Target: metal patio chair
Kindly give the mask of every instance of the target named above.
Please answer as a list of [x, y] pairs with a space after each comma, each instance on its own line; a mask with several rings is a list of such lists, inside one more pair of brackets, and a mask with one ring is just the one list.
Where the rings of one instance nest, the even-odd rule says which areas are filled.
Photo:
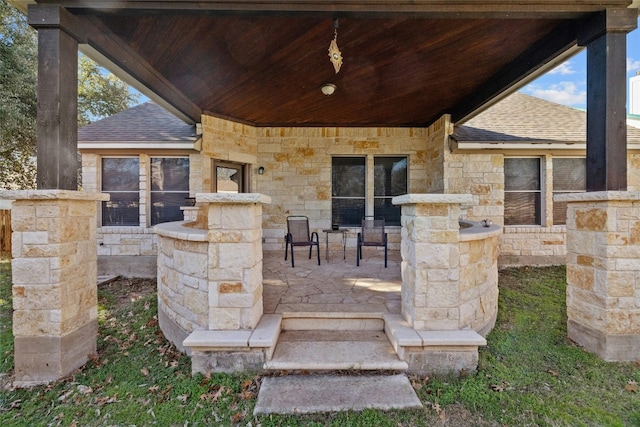
[[361, 222], [361, 231], [357, 235], [357, 266], [359, 266], [360, 261], [362, 258], [362, 246], [369, 246], [384, 247], [384, 265], [387, 269], [387, 234], [385, 231], [385, 221], [383, 217], [374, 218], [373, 216], [364, 216]]
[[304, 216], [287, 216], [287, 233], [285, 237], [285, 260], [287, 260], [289, 246], [291, 249], [291, 259], [292, 267], [294, 267], [294, 246], [309, 246], [309, 259], [311, 259], [313, 246], [317, 248], [318, 265], [320, 265], [319, 240], [317, 232], [310, 233], [309, 226], [308, 217]]

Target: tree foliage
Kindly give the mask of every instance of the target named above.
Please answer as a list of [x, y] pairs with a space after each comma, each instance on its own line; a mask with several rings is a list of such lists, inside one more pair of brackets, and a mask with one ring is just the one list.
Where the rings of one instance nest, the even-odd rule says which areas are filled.
[[78, 126], [85, 125], [101, 118], [107, 117], [126, 109], [138, 101], [138, 95], [129, 91], [128, 85], [123, 82], [114, 75], [110, 73], [106, 73], [93, 61], [84, 55], [80, 55], [79, 62], [78, 76], [79, 80], [78, 91]]
[[[0, 189], [28, 189], [35, 188], [36, 166], [36, 125], [37, 48], [37, 32], [27, 24], [26, 17], [5, 0], [0, 0]], [[130, 91], [128, 86], [112, 74], [107, 72], [86, 56], [80, 54], [78, 66], [78, 125], [81, 126], [108, 116], [128, 108], [137, 102], [139, 95]]]
[[35, 180], [35, 155], [36, 135], [35, 128], [36, 108], [37, 46], [36, 32], [27, 25], [25, 16], [4, 0], [0, 0], [0, 164], [0, 188], [16, 189], [21, 188], [33, 188]]

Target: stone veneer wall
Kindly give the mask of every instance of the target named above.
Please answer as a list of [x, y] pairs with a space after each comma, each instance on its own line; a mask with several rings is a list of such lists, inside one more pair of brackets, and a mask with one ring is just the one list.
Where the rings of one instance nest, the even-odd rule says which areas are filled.
[[[331, 174], [332, 156], [367, 156], [367, 199], [373, 200], [373, 157], [377, 155], [386, 156], [409, 156], [409, 192], [426, 192], [427, 167], [425, 162], [427, 130], [412, 128], [257, 128], [258, 154], [257, 165], [266, 168], [263, 175], [254, 174], [255, 182], [254, 190], [269, 195], [273, 203], [265, 207], [263, 219], [264, 248], [268, 250], [283, 250], [287, 215], [308, 215], [312, 232], [331, 227]], [[390, 249], [399, 248], [400, 236], [400, 227], [388, 228]], [[354, 228], [347, 233], [347, 246], [354, 247], [358, 229]]]
[[[331, 155], [368, 155], [368, 165], [374, 155], [409, 155], [409, 193], [477, 194], [479, 203], [473, 206], [462, 206], [462, 216], [471, 220], [491, 219], [495, 224], [503, 224], [504, 200], [503, 154], [455, 154], [450, 152], [447, 139], [453, 127], [447, 114], [425, 129], [345, 128], [258, 128], [204, 115], [202, 154], [191, 154], [190, 193], [211, 192], [212, 158], [250, 164], [253, 169], [251, 175], [251, 190], [272, 196], [274, 203], [265, 207], [263, 224], [265, 250], [283, 250], [286, 214], [304, 214], [310, 216], [312, 228], [317, 231], [330, 227], [331, 203]], [[565, 226], [506, 226], [500, 240], [499, 266], [563, 264], [566, 256]], [[98, 227], [99, 270], [103, 267], [106, 258], [122, 256], [121, 261], [134, 256], [147, 257], [157, 253], [157, 240], [151, 228], [142, 227], [104, 228]], [[98, 191], [99, 155], [83, 153], [83, 186], [86, 191]], [[628, 190], [640, 190], [640, 154], [630, 152], [628, 166]], [[400, 233], [398, 227], [389, 230], [390, 248], [399, 249]], [[347, 246], [354, 247], [357, 228], [347, 232]], [[548, 203], [552, 199], [551, 180], [547, 180], [545, 191]], [[544, 155], [545, 171], [550, 169], [552, 156]], [[125, 275], [139, 275], [133, 266], [125, 271]], [[255, 172], [259, 166], [265, 167], [265, 175], [259, 175]], [[146, 221], [146, 207], [141, 207], [141, 220]], [[331, 238], [332, 249], [337, 249], [340, 242]], [[141, 178], [146, 189], [146, 170]], [[368, 182], [368, 190], [372, 191], [372, 182]], [[141, 165], [149, 158], [142, 156]], [[141, 196], [148, 190], [141, 189]], [[551, 218], [544, 218], [548, 225]]]
[[505, 226], [503, 230], [503, 234], [500, 238], [500, 250], [499, 263], [501, 267], [528, 265], [560, 265], [565, 263], [566, 255], [566, 247], [565, 243], [566, 233], [566, 228], [563, 224], [558, 226], [545, 227], [539, 226]]
[[640, 192], [611, 192], [558, 195], [555, 200], [568, 201], [567, 242], [567, 301], [568, 335], [573, 340], [606, 360], [640, 360]]

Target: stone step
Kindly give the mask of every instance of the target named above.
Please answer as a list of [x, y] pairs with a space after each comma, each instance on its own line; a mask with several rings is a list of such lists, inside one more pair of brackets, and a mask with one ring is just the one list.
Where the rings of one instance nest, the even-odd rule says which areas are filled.
[[318, 371], [345, 370], [383, 370], [404, 371], [408, 369], [408, 364], [398, 358], [385, 333], [379, 330], [282, 330], [273, 357], [265, 363], [264, 368], [268, 370], [295, 370]]
[[317, 312], [309, 313], [297, 313], [283, 314], [282, 325], [282, 330], [330, 330], [335, 331], [339, 330], [343, 331], [356, 330], [383, 331], [385, 322], [382, 316], [369, 313]]

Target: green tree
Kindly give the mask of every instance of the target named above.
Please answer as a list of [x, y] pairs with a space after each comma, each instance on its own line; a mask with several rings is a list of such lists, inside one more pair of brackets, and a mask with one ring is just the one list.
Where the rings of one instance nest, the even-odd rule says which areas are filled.
[[0, 188], [14, 189], [23, 188], [33, 188], [35, 184], [35, 141], [36, 95], [35, 91], [37, 75], [37, 45], [36, 32], [27, 25], [25, 16], [4, 0], [0, 0], [0, 164]]
[[[36, 166], [36, 128], [37, 42], [37, 32], [27, 24], [26, 17], [5, 0], [0, 0], [0, 189], [28, 189], [35, 188]], [[112, 74], [107, 72], [86, 56], [80, 54], [78, 66], [78, 125], [81, 126], [124, 110], [138, 102], [139, 95], [130, 91], [128, 86]]]
[[139, 95], [130, 91], [128, 85], [111, 73], [108, 73], [89, 58], [84, 55], [80, 55], [79, 60], [78, 79], [79, 77], [78, 94], [78, 125], [82, 126], [105, 117], [109, 116], [124, 110], [135, 104], [139, 99]]

